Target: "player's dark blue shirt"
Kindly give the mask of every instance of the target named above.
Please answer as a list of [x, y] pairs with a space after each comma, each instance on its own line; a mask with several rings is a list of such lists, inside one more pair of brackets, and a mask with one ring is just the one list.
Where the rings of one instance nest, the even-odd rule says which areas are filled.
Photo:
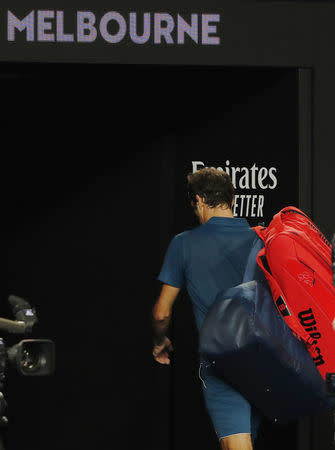
[[164, 283], [179, 288], [186, 287], [192, 302], [197, 326], [199, 330], [208, 311], [219, 292], [242, 282], [246, 265], [256, 234], [244, 218], [213, 217], [206, 223], [192, 230], [176, 235], [171, 242], [167, 251], [161, 271], [157, 279]]

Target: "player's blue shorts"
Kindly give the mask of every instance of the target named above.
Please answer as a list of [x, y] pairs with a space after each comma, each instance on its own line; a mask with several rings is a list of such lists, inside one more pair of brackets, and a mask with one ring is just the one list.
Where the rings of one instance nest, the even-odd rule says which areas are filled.
[[220, 440], [225, 437], [236, 434], [245, 433], [251, 434], [251, 437], [254, 442], [260, 421], [260, 417], [252, 408], [247, 400], [235, 390], [220, 379], [213, 375], [213, 370], [208, 362], [201, 361], [199, 371], [199, 376], [201, 380], [206, 407], [210, 416], [217, 435]]

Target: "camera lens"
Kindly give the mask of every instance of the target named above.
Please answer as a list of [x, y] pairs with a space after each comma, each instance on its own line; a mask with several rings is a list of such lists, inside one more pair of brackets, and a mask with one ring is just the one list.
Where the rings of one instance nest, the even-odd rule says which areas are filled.
[[33, 372], [39, 370], [40, 366], [40, 360], [39, 355], [33, 352], [31, 348], [27, 347], [27, 348], [23, 350], [22, 354], [21, 363], [21, 367], [23, 371], [28, 372]]

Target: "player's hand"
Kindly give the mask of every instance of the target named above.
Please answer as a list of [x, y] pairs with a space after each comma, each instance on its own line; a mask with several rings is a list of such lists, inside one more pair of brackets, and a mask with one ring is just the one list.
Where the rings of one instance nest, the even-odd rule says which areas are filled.
[[171, 342], [169, 338], [165, 336], [164, 339], [163, 343], [159, 345], [154, 345], [152, 354], [153, 352], [154, 359], [158, 362], [162, 364], [170, 364], [170, 359], [169, 354], [173, 351], [173, 347]]

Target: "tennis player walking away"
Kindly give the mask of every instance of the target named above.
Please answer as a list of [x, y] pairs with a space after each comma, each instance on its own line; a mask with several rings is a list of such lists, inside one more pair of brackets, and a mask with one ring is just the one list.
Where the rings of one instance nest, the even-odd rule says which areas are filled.
[[[234, 190], [230, 177], [226, 172], [212, 168], [205, 168], [187, 176], [188, 193], [192, 207], [200, 222], [200, 226], [175, 236], [168, 247], [158, 279], [162, 282], [161, 292], [153, 310], [153, 325], [154, 337], [153, 356], [158, 363], [170, 364], [169, 354], [173, 350], [171, 340], [166, 336], [170, 321], [174, 302], [182, 287], [186, 287], [192, 302], [197, 328], [200, 329], [208, 311], [219, 292], [242, 282], [247, 260], [253, 244], [256, 234], [245, 219], [233, 216]], [[252, 450], [259, 421], [258, 416], [244, 397], [212, 373], [210, 366], [200, 356], [200, 374], [206, 406], [223, 450]]]

